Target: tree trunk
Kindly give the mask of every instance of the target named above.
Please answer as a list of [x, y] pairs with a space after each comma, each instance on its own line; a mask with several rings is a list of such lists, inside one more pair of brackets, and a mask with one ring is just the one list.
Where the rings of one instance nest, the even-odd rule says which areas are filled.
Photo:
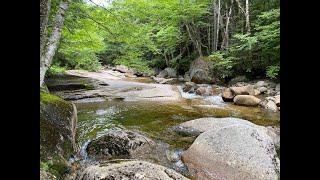
[[61, 33], [63, 25], [65, 19], [64, 17], [65, 13], [68, 8], [69, 4], [69, 0], [61, 0], [58, 11], [57, 11], [51, 36], [49, 38], [43, 53], [40, 57], [40, 87], [42, 86], [46, 72], [51, 65], [53, 57], [57, 49], [58, 44], [61, 36]]
[[194, 38], [193, 37], [191, 33], [190, 28], [188, 24], [185, 25], [188, 33], [189, 37], [193, 43], [198, 52], [199, 56], [202, 57], [203, 57], [202, 51], [201, 48], [201, 44], [199, 44], [199, 42]]
[[231, 0], [231, 3], [228, 14], [227, 13], [227, 6], [226, 9], [226, 24], [225, 28], [223, 41], [221, 46], [223, 50], [227, 49], [228, 48], [229, 38], [229, 29], [230, 19], [232, 11], [233, 0]]
[[247, 33], [250, 33], [250, 28], [249, 13], [249, 0], [246, 0], [246, 11], [245, 9], [246, 13], [245, 11], [246, 19], [246, 25]]
[[51, 0], [40, 0], [40, 57], [42, 53], [46, 43], [47, 29], [47, 27], [49, 16], [50, 11], [51, 7]]
[[217, 49], [218, 46], [219, 36], [220, 23], [221, 13], [220, 15], [221, 9], [221, 5], [220, 0], [218, 0], [218, 4], [216, 8], [217, 17], [216, 22], [217, 20], [216, 27], [215, 38], [214, 51], [217, 51], [218, 47]]

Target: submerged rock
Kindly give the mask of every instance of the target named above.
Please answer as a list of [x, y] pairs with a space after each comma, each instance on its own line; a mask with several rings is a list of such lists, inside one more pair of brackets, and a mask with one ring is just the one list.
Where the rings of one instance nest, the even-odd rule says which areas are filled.
[[188, 150], [182, 154], [182, 160], [187, 165], [190, 172], [197, 179], [229, 179], [233, 180], [240, 179], [248, 179], [253, 180], [260, 179], [277, 180], [280, 172], [280, 161], [277, 156], [275, 149], [273, 140], [267, 133], [267, 129], [244, 120], [236, 118], [202, 118], [195, 120], [186, 122], [180, 125], [203, 131], [205, 133], [200, 134]]
[[261, 101], [260, 99], [255, 97], [256, 96], [248, 95], [239, 95], [235, 96], [233, 100], [236, 105], [251, 106], [255, 106], [259, 105]]
[[101, 159], [124, 158], [131, 158], [140, 156], [142, 154], [147, 154], [151, 152], [155, 145], [155, 142], [148, 138], [138, 133], [126, 130], [109, 130], [106, 134], [90, 142], [87, 147], [86, 150], [88, 154], [88, 157], [96, 159]]
[[40, 158], [41, 162], [45, 163], [50, 161], [52, 165], [50, 167], [49, 172], [53, 174], [58, 177], [66, 171], [68, 170], [69, 166], [67, 160], [77, 149], [75, 141], [76, 128], [77, 120], [77, 111], [75, 105], [49, 93], [41, 92], [40, 95]]
[[76, 179], [79, 180], [93, 180], [116, 179], [123, 179], [138, 180], [142, 179], [147, 180], [187, 180], [187, 178], [178, 173], [171, 169], [155, 164], [143, 161], [121, 161], [123, 162], [110, 163], [102, 165], [93, 165], [86, 168]]

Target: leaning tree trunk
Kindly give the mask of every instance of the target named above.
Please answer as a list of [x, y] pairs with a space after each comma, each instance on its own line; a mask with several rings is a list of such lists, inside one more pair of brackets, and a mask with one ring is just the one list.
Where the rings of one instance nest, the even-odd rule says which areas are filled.
[[61, 0], [60, 5], [59, 3], [59, 8], [56, 14], [53, 28], [52, 33], [49, 38], [44, 49], [44, 51], [40, 56], [40, 87], [42, 86], [46, 72], [51, 65], [53, 57], [57, 49], [58, 43], [60, 39], [63, 25], [65, 19], [64, 17], [65, 13], [69, 6], [69, 0]]

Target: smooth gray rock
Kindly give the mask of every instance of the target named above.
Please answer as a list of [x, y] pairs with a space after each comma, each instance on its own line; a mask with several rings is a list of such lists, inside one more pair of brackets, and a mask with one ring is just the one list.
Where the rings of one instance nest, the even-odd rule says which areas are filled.
[[86, 168], [76, 179], [79, 180], [104, 180], [108, 179], [123, 180], [186, 180], [188, 179], [175, 171], [162, 166], [143, 161], [121, 161], [123, 162], [110, 163], [103, 165], [93, 165]]
[[204, 131], [206, 131], [197, 137], [197, 138], [188, 150], [183, 153], [182, 158], [188, 167], [189, 171], [198, 179], [229, 179], [233, 180], [240, 179], [247, 179], [251, 180], [258, 179], [269, 180], [277, 179], [280, 171], [280, 161], [277, 156], [273, 140], [267, 133], [268, 129], [254, 124], [247, 121], [235, 118], [202, 118], [184, 123], [182, 125]]
[[255, 106], [260, 105], [258, 104], [262, 101], [260, 99], [254, 96], [250, 95], [239, 95], [235, 96], [233, 100], [236, 105], [251, 106]]

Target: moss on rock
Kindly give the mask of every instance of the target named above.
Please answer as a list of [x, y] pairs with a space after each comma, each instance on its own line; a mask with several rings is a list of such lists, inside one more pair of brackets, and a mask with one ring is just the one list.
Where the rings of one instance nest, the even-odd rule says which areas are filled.
[[69, 166], [67, 160], [74, 153], [75, 149], [75, 128], [77, 119], [75, 106], [71, 103], [64, 100], [56, 96], [42, 91], [40, 94], [40, 159], [43, 164], [48, 164], [42, 167], [47, 167], [48, 171], [58, 177], [62, 174], [69, 170]]

